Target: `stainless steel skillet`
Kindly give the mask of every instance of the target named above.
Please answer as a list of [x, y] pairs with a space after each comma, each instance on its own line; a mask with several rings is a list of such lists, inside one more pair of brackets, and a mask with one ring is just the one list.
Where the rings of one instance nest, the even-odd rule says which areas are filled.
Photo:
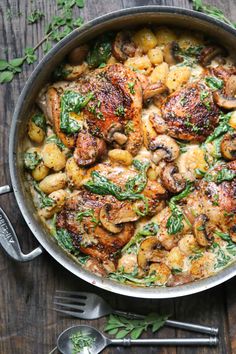
[[108, 279], [99, 277], [83, 269], [59, 247], [53, 238], [48, 234], [48, 230], [44, 227], [38, 218], [25, 178], [22, 157], [24, 146], [23, 142], [26, 130], [28, 113], [29, 113], [41, 88], [50, 80], [50, 75], [55, 68], [72, 49], [81, 44], [89, 41], [103, 32], [141, 25], [153, 24], [187, 28], [189, 30], [201, 31], [215, 38], [218, 42], [229, 48], [232, 52], [236, 51], [236, 30], [227, 25], [200, 13], [188, 10], [172, 7], [146, 6], [127, 9], [111, 13], [89, 22], [79, 29], [75, 30], [55, 46], [43, 59], [38, 65], [27, 82], [20, 96], [15, 109], [10, 132], [9, 153], [9, 163], [11, 180], [8, 186], [0, 187], [0, 194], [14, 192], [18, 206], [26, 222], [41, 246], [26, 256], [20, 253], [18, 242], [13, 230], [10, 226], [4, 211], [0, 211], [0, 242], [8, 254], [19, 261], [28, 261], [39, 255], [44, 249], [63, 266], [78, 277], [96, 286], [115, 293], [142, 298], [166, 298], [177, 297], [195, 293], [211, 288], [233, 277], [236, 273], [236, 263], [232, 264], [212, 277], [176, 287], [170, 288], [139, 288], [128, 285], [120, 284]]

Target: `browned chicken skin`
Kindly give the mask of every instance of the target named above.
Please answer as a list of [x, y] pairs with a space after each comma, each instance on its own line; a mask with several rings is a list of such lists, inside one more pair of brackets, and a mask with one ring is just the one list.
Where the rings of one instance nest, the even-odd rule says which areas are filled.
[[219, 110], [213, 101], [212, 94], [210, 90], [204, 85], [200, 83], [193, 83], [195, 84], [190, 84], [168, 96], [162, 107], [163, 117], [167, 125], [168, 135], [183, 140], [194, 142], [201, 142], [205, 140], [208, 135], [212, 133], [218, 122]]
[[[132, 154], [136, 155], [142, 144], [141, 118], [142, 100], [142, 92], [141, 85], [134, 72], [121, 64], [108, 65], [104, 68], [95, 70], [92, 72], [83, 76], [77, 81], [70, 84], [62, 84], [57, 87], [50, 87], [47, 93], [48, 101], [51, 108], [54, 128], [57, 135], [67, 147], [72, 148], [76, 146], [78, 155], [80, 154], [78, 150], [84, 149], [84, 142], [78, 137], [76, 140], [76, 135], [68, 135], [62, 132], [60, 128], [60, 94], [65, 90], [70, 90], [78, 92], [83, 95], [93, 92], [93, 97], [83, 110], [84, 120], [88, 126], [89, 133], [94, 136], [101, 138], [110, 143], [115, 142], [114, 133], [121, 133], [117, 138], [118, 143], [121, 138], [121, 145]], [[98, 148], [93, 150], [91, 155], [99, 157], [104, 151], [104, 146], [97, 144]], [[132, 120], [132, 129], [127, 137], [124, 134], [126, 124]], [[131, 95], [129, 85], [133, 83]], [[90, 163], [94, 163], [97, 160], [93, 158]], [[95, 140], [91, 136], [90, 140]]]
[[[86, 191], [81, 191], [76, 193], [70, 198], [67, 201], [63, 210], [57, 215], [57, 226], [60, 228], [65, 228], [71, 233], [73, 240], [73, 245], [84, 253], [103, 261], [108, 260], [115, 261], [117, 251], [123, 247], [130, 239], [133, 235], [134, 231], [134, 225], [131, 223], [124, 223], [121, 233], [114, 234], [108, 231], [99, 224], [99, 213], [102, 207], [107, 203], [117, 203], [114, 197], [108, 196], [101, 196], [90, 193]], [[91, 216], [78, 217], [78, 213], [88, 211], [92, 211], [93, 211]]]
[[[220, 183], [208, 182], [203, 179], [200, 183], [196, 190], [187, 198], [186, 210], [188, 215], [190, 210], [193, 213], [198, 215], [202, 214], [206, 215], [209, 220], [212, 229], [219, 228], [224, 232], [229, 233], [234, 242], [236, 239], [236, 177], [230, 181], [224, 181]], [[236, 171], [236, 160], [225, 165], [221, 165], [214, 170], [219, 172], [219, 171], [226, 168], [232, 171]]]

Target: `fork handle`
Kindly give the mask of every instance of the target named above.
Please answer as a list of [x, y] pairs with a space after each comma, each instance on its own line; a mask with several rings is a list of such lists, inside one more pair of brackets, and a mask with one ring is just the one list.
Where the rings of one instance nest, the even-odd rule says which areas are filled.
[[[219, 331], [218, 328], [205, 326], [189, 323], [170, 320], [166, 320], [165, 325], [172, 327], [190, 331], [202, 333], [206, 334], [217, 335]], [[113, 311], [114, 314], [134, 319], [143, 319], [146, 317], [144, 316], [128, 312], [121, 311], [117, 310]]]

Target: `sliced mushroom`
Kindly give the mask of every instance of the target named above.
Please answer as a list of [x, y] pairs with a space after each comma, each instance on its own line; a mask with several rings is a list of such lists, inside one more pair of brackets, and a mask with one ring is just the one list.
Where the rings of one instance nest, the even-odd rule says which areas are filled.
[[119, 123], [116, 123], [112, 125], [109, 130], [106, 138], [108, 142], [112, 143], [113, 142], [114, 142], [121, 146], [125, 144], [127, 141], [128, 137], [124, 134], [123, 130], [123, 126]]
[[199, 216], [195, 218], [193, 225], [193, 232], [195, 237], [197, 241], [200, 246], [206, 247], [210, 245], [212, 241], [212, 233], [208, 223], [209, 222], [209, 218], [204, 214], [200, 214]]
[[159, 161], [164, 160], [168, 162], [174, 161], [179, 155], [180, 151], [179, 147], [175, 140], [167, 135], [158, 135], [149, 145], [149, 149], [154, 152], [152, 158], [152, 159], [155, 164], [159, 164]]
[[151, 115], [150, 113], [149, 119], [152, 124], [153, 127], [157, 133], [162, 134], [167, 132], [167, 126], [164, 119], [159, 115], [156, 113], [152, 113]]
[[100, 159], [103, 158], [107, 151], [106, 144], [104, 140], [93, 136], [86, 131], [81, 131], [78, 135], [76, 142], [76, 147], [74, 153], [74, 158], [79, 166], [86, 166], [90, 165], [94, 163]]
[[136, 221], [141, 217], [137, 214], [137, 210], [138, 210], [144, 206], [143, 202], [142, 201], [138, 201], [134, 203], [128, 202], [116, 203], [111, 205], [110, 203], [109, 205], [109, 209], [107, 206], [107, 214], [109, 214], [109, 220], [114, 224], [118, 225], [118, 224]]
[[231, 75], [229, 79], [226, 81], [225, 88], [225, 95], [230, 97], [234, 97], [236, 94], [236, 75]]
[[219, 55], [225, 56], [226, 54], [226, 50], [222, 47], [214, 45], [210, 46], [208, 46], [203, 48], [200, 53], [199, 57], [199, 61], [201, 65], [205, 67], [205, 66], [209, 65], [214, 58]]
[[164, 47], [164, 48], [163, 52], [164, 60], [167, 64], [172, 65], [174, 65], [180, 62], [184, 60], [178, 55], [178, 53], [180, 49], [178, 43], [174, 41], [173, 41], [169, 43]]
[[236, 158], [236, 133], [227, 133], [224, 137], [221, 142], [221, 152], [223, 156], [224, 157], [229, 160], [235, 160]]
[[136, 48], [135, 44], [132, 40], [131, 37], [131, 33], [128, 31], [122, 31], [117, 34], [114, 43], [113, 42], [112, 53], [113, 55], [118, 61], [123, 62], [129, 58], [127, 57], [133, 57], [135, 54]]
[[68, 56], [68, 60], [69, 64], [73, 65], [77, 65], [82, 64], [82, 63], [85, 59], [87, 55], [89, 50], [89, 46], [86, 44], [84, 44], [74, 49], [70, 52]]
[[161, 179], [164, 186], [164, 187], [172, 193], [178, 193], [182, 191], [185, 187], [186, 183], [182, 175], [180, 174], [177, 166], [173, 164], [168, 164], [164, 169], [161, 174]]
[[163, 83], [160, 80], [159, 82], [152, 84], [148, 84], [145, 88], [143, 92], [143, 99], [144, 101], [153, 97], [153, 96], [161, 94], [168, 90], [167, 86]]
[[214, 92], [213, 93], [213, 97], [214, 101], [218, 106], [228, 110], [235, 109], [236, 109], [236, 97], [229, 97], [225, 95], [221, 92], [220, 91], [216, 91]]
[[101, 208], [99, 217], [103, 227], [107, 230], [111, 232], [112, 233], [117, 233], [121, 232], [121, 231], [123, 227], [122, 225], [116, 225], [112, 222], [109, 219], [109, 212], [111, 209], [111, 204], [106, 204]]
[[139, 267], [145, 271], [148, 271], [151, 263], [155, 263], [160, 262], [165, 258], [168, 253], [168, 251], [164, 250], [162, 247], [160, 242], [157, 237], [153, 236], [149, 237], [143, 241], [141, 243], [137, 258], [138, 263]]

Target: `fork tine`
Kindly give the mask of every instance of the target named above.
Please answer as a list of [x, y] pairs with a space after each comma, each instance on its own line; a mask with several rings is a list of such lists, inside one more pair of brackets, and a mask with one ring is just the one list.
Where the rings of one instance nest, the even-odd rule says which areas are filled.
[[79, 297], [84, 298], [84, 299], [91, 295], [91, 293], [85, 292], [68, 291], [63, 290], [56, 290], [56, 293], [60, 293], [66, 295], [75, 295]]
[[57, 308], [53, 308], [53, 310], [57, 311], [55, 312], [66, 314], [72, 316], [72, 317], [83, 318], [83, 317], [82, 313], [70, 311], [58, 309]]
[[73, 301], [80, 304], [81, 306], [85, 306], [85, 301], [84, 303], [83, 299], [73, 297], [59, 296], [55, 295], [54, 298], [54, 299]]
[[85, 311], [81, 308], [82, 307], [74, 304], [69, 304], [61, 302], [54, 301], [53, 304], [56, 305], [66, 308], [75, 309], [73, 310], [78, 310], [79, 312], [83, 312]]

